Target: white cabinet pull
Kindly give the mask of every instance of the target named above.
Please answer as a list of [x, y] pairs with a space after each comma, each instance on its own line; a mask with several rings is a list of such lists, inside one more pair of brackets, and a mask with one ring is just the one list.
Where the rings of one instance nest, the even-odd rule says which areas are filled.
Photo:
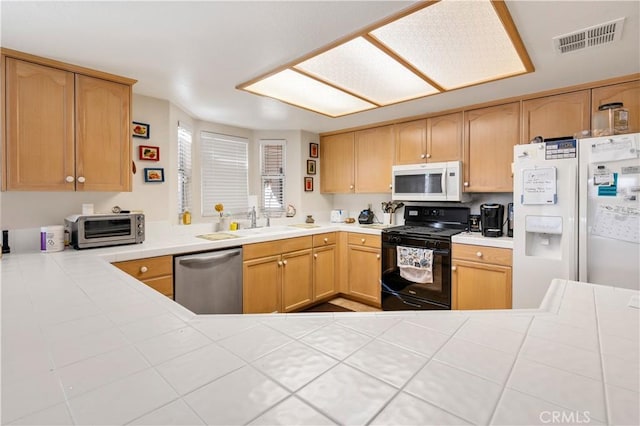
[[318, 258], [318, 254], [316, 252], [314, 255], [315, 260], [316, 259]]
[[287, 261], [285, 260], [282, 262], [285, 267], [287, 265]]
[[86, 181], [85, 177], [81, 176], [77, 178], [77, 181], [80, 183], [84, 183]]
[[148, 271], [148, 267], [144, 266], [141, 266], [140, 268], [140, 272], [143, 273], [149, 272]]
[[451, 269], [451, 270], [455, 272], [457, 269], [457, 267], [456, 266], [452, 266]]
[[389, 189], [392, 189], [393, 188], [392, 184], [389, 184]]
[[67, 183], [71, 183], [74, 182], [75, 178], [72, 176], [66, 176], [65, 180]]
[[462, 184], [466, 187], [470, 186], [469, 185], [469, 182], [465, 182]]
[[364, 244], [366, 240], [367, 239], [363, 238], [361, 239], [361, 243], [363, 243]]
[[376, 256], [376, 260], [377, 258], [378, 260], [381, 258], [380, 254], [377, 254]]
[[328, 238], [324, 238], [323, 240], [325, 244], [326, 243], [328, 242]]
[[282, 261], [278, 261], [278, 266], [282, 266], [283, 264], [283, 262]]
[[350, 190], [354, 189], [354, 185], [350, 185], [349, 189], [352, 189]]
[[431, 154], [427, 154], [426, 157], [427, 158], [431, 158]]
[[476, 251], [476, 255], [477, 257], [481, 257], [483, 256], [482, 252], [478, 251], [477, 253]]
[[425, 153], [424, 155], [423, 153], [421, 156], [421, 159], [425, 159], [426, 157]]

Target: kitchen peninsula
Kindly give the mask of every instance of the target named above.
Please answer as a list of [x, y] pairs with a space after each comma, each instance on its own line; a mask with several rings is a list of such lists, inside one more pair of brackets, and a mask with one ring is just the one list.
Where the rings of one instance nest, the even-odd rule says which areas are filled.
[[[112, 266], [109, 262], [223, 247], [268, 238], [264, 236], [211, 242], [195, 238], [182, 226], [179, 232], [150, 238], [143, 245], [45, 254], [38, 252], [6, 255], [0, 263], [2, 283], [2, 424], [438, 424], [539, 424], [558, 416], [574, 424], [638, 424], [638, 326], [640, 319], [637, 291], [558, 280], [553, 282], [539, 310], [282, 314], [246, 315], [196, 315]], [[341, 229], [338, 225], [290, 231], [268, 237], [275, 239]], [[366, 233], [380, 232], [373, 229], [362, 229]]]

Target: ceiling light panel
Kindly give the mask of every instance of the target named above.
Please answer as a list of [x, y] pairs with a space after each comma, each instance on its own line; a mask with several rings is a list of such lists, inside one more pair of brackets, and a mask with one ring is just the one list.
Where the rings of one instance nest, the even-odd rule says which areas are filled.
[[363, 37], [358, 37], [298, 64], [295, 68], [330, 84], [357, 95], [379, 105], [386, 105], [433, 94], [439, 91], [430, 85], [423, 79], [375, 46]]
[[528, 72], [490, 1], [475, 1], [441, 1], [381, 27], [371, 32], [373, 36], [439, 85], [448, 90]]
[[375, 108], [376, 105], [322, 83], [314, 79], [289, 69], [286, 69], [244, 87], [242, 89], [258, 94], [274, 98], [310, 110], [334, 117], [340, 116]]

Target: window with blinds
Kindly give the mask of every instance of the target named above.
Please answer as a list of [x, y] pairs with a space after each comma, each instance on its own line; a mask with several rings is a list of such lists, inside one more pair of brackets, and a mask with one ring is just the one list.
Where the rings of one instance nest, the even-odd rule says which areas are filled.
[[178, 215], [188, 210], [191, 211], [192, 201], [192, 187], [191, 183], [192, 171], [192, 134], [191, 130], [178, 122], [178, 171], [177, 175], [178, 179]]
[[220, 203], [224, 204], [224, 212], [232, 214], [246, 213], [248, 209], [248, 139], [207, 132], [201, 132], [201, 152], [202, 162], [201, 166], [202, 178], [202, 216], [213, 216], [218, 214], [214, 209], [215, 204]]
[[285, 209], [285, 202], [284, 198], [285, 190], [285, 154], [286, 140], [260, 140], [261, 164], [261, 207], [263, 212], [271, 216], [281, 216]]

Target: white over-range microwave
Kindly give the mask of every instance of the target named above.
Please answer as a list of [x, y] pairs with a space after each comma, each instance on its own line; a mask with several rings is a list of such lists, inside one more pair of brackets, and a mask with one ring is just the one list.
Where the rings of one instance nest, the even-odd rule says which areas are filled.
[[413, 201], [451, 201], [460, 202], [469, 200], [468, 194], [463, 194], [462, 175], [462, 161], [452, 161], [450, 162], [424, 163], [418, 164], [392, 166], [392, 173], [393, 182], [392, 200]]

